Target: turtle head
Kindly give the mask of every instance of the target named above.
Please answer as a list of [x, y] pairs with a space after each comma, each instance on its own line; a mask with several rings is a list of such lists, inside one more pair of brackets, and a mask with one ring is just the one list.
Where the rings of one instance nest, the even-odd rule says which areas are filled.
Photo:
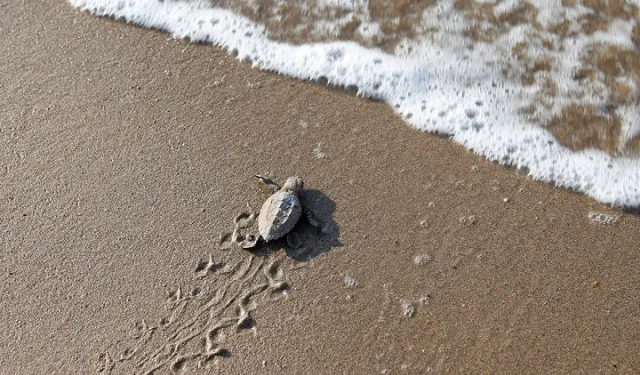
[[304, 186], [303, 180], [298, 177], [289, 177], [286, 181], [282, 187], [283, 192], [284, 191], [298, 193], [302, 191]]

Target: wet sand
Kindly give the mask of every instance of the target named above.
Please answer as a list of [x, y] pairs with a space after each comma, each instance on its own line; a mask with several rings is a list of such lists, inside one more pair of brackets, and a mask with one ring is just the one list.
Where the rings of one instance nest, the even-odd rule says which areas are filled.
[[[0, 277], [0, 374], [144, 372], [157, 367], [156, 373], [292, 374], [557, 373], [635, 373], [639, 371], [640, 281], [640, 217], [609, 209], [582, 195], [540, 183], [475, 156], [449, 140], [410, 129], [387, 105], [350, 96], [341, 91], [257, 71], [210, 46], [194, 45], [153, 32], [80, 13], [62, 1], [46, 0], [39, 2], [0, 2], [0, 64], [0, 142]], [[268, 174], [281, 181], [292, 174], [303, 177], [325, 225], [323, 234], [302, 227], [303, 249], [287, 252], [276, 245], [255, 254], [232, 248], [219, 237], [233, 230], [233, 218], [250, 205], [258, 208], [265, 195], [251, 175]], [[619, 215], [616, 224], [602, 225], [587, 218], [591, 211]]]

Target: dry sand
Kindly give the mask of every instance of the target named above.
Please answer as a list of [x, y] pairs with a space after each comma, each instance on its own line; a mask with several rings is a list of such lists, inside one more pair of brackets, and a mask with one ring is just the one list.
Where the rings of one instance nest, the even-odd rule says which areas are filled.
[[[116, 374], [146, 371], [159, 365], [158, 373], [170, 373], [172, 365], [183, 373], [266, 374], [582, 373], [639, 373], [640, 336], [640, 218], [603, 207], [587, 197], [540, 183], [479, 158], [446, 139], [409, 129], [386, 105], [350, 96], [343, 92], [254, 70], [215, 48], [168, 39], [166, 35], [79, 13], [61, 0], [0, 1], [0, 235], [0, 374], [86, 374], [102, 369]], [[265, 197], [251, 175], [266, 172], [281, 180], [295, 174], [303, 176], [319, 206], [326, 230], [320, 237], [303, 228], [304, 249], [296, 254], [273, 247], [256, 255], [219, 245], [220, 235], [233, 229], [232, 218], [250, 204], [257, 207]], [[591, 211], [621, 215], [614, 225], [601, 225], [587, 218]], [[211, 255], [215, 264], [197, 266]]]

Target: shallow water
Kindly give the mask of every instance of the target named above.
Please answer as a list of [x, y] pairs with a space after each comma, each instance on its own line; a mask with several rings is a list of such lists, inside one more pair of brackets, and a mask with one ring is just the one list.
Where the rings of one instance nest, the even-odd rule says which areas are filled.
[[419, 129], [451, 135], [453, 139], [487, 158], [525, 170], [534, 178], [581, 191], [605, 203], [623, 206], [640, 206], [640, 29], [638, 25], [640, 10], [637, 3], [620, 0], [494, 1], [457, 0], [453, 1], [364, 0], [360, 1], [192, 0], [188, 1], [154, 0], [70, 0], [72, 4], [97, 14], [115, 17], [147, 27], [165, 30], [179, 37], [220, 45], [257, 67], [301, 78], [343, 86], [362, 95], [386, 101], [413, 126]]

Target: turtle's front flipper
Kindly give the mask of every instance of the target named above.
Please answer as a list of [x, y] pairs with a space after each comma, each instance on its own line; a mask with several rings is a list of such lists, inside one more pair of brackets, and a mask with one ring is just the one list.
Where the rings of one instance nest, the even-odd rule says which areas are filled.
[[256, 215], [252, 208], [250, 207], [248, 203], [247, 204], [247, 208], [248, 208], [250, 212], [243, 212], [239, 214], [233, 219], [235, 227], [238, 228], [246, 228], [250, 226], [254, 223]]
[[248, 235], [246, 239], [240, 243], [240, 246], [244, 249], [251, 249], [255, 248], [258, 242], [260, 237], [257, 235]]
[[253, 175], [257, 178], [264, 184], [266, 188], [270, 190], [273, 194], [274, 193], [282, 188], [280, 186], [272, 180], [261, 175]]

